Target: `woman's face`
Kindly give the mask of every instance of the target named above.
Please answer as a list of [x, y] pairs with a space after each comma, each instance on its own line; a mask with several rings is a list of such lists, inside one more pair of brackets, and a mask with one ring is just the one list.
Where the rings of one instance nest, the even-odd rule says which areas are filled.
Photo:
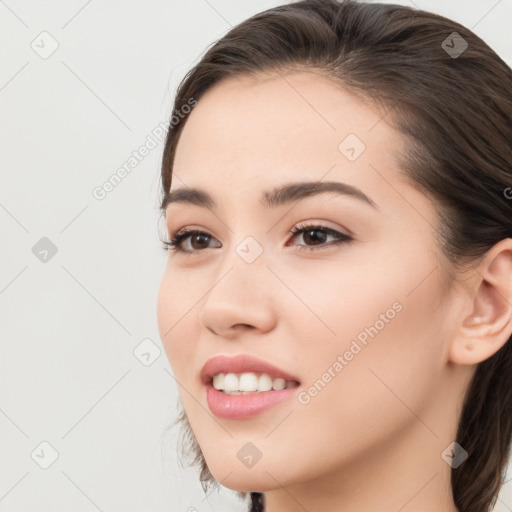
[[[170, 235], [186, 227], [204, 232], [203, 237], [190, 236], [180, 244], [184, 252], [170, 251], [158, 296], [158, 319], [160, 335], [179, 387], [184, 408], [212, 475], [226, 487], [238, 490], [266, 490], [335, 475], [349, 468], [355, 472], [360, 462], [383, 460], [391, 454], [403, 458], [403, 468], [441, 461], [441, 453], [454, 438], [453, 423], [446, 427], [449, 403], [461, 389], [445, 388], [452, 376], [448, 356], [454, 310], [450, 282], [435, 239], [434, 203], [404, 180], [395, 159], [403, 140], [374, 109], [314, 73], [293, 73], [280, 77], [225, 81], [207, 92], [195, 106], [186, 123], [176, 152], [171, 191], [184, 187], [201, 189], [213, 197], [215, 208], [180, 201], [169, 204], [165, 215]], [[248, 418], [218, 417], [210, 409], [200, 371], [208, 359], [216, 355], [234, 356], [244, 353], [270, 363], [296, 377], [300, 385], [289, 392], [287, 399]], [[314, 184], [332, 182], [356, 188], [370, 200], [334, 191], [293, 197], [272, 206], [259, 199], [264, 193], [298, 182]], [[320, 226], [350, 237], [345, 243], [318, 228], [294, 235], [289, 230], [306, 225]], [[405, 441], [415, 447], [414, 456], [398, 449]]]

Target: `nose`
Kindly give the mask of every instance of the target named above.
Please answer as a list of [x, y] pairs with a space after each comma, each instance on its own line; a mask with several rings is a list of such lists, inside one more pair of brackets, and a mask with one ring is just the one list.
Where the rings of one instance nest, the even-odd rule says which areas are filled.
[[273, 275], [262, 261], [250, 263], [230, 259], [229, 269], [225, 267], [211, 286], [200, 312], [200, 324], [213, 333], [228, 339], [234, 339], [244, 332], [252, 330], [260, 332], [268, 332], [274, 327], [276, 320], [276, 305], [273, 296], [271, 282]]

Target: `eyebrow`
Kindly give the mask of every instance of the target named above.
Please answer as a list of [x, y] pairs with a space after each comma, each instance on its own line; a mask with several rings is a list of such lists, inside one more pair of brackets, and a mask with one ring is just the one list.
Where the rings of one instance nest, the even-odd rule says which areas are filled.
[[[264, 192], [260, 198], [260, 203], [265, 206], [272, 207], [277, 207], [312, 196], [327, 193], [333, 193], [345, 196], [350, 196], [358, 199], [376, 209], [378, 209], [377, 204], [359, 189], [351, 185], [340, 182], [328, 182], [317, 181], [313, 182], [302, 182], [286, 184]], [[210, 209], [214, 209], [218, 206], [212, 195], [206, 191], [198, 188], [181, 187], [165, 193], [161, 208], [165, 210], [169, 204], [178, 203], [194, 205]]]

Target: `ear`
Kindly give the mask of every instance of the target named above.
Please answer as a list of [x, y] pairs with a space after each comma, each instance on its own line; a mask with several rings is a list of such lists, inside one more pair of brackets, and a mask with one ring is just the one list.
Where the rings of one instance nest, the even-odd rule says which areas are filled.
[[488, 251], [471, 278], [465, 281], [465, 302], [466, 310], [460, 319], [455, 336], [450, 347], [449, 359], [456, 364], [471, 365], [477, 364], [491, 357], [507, 342], [512, 334], [512, 238], [502, 239]]

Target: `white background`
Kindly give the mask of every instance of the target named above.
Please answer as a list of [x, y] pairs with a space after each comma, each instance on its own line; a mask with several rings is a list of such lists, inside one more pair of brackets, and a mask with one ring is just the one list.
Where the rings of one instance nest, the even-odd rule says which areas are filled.
[[[151, 2], [75, 0], [47, 2], [0, 0], [0, 117], [1, 144], [0, 233], [1, 239], [0, 302], [0, 512], [110, 511], [131, 512], [186, 511], [240, 511], [246, 509], [227, 488], [204, 499], [196, 469], [183, 469], [177, 464], [176, 430], [165, 433], [176, 415], [177, 388], [159, 339], [156, 316], [156, 297], [166, 257], [159, 240], [159, 167], [163, 145], [162, 141], [101, 201], [91, 193], [121, 167], [157, 127], [169, 119], [175, 87], [208, 46], [231, 27], [255, 13], [280, 4], [276, 1], [194, 0], [186, 2], [155, 0]], [[512, 65], [512, 0], [474, 0], [470, 1], [406, 0], [399, 3], [433, 11], [459, 21], [482, 37], [508, 64]], [[44, 236], [57, 247], [57, 253], [43, 264], [31, 249]], [[132, 352], [147, 337], [154, 356], [161, 354], [150, 366], [143, 365]], [[512, 481], [504, 487], [494, 511], [503, 512], [512, 510]], [[50, 49], [50, 36], [39, 36], [46, 30], [58, 44], [57, 50], [45, 60], [31, 47], [32, 42]], [[47, 470], [40, 467], [52, 455], [44, 440], [58, 452], [58, 458]]]

